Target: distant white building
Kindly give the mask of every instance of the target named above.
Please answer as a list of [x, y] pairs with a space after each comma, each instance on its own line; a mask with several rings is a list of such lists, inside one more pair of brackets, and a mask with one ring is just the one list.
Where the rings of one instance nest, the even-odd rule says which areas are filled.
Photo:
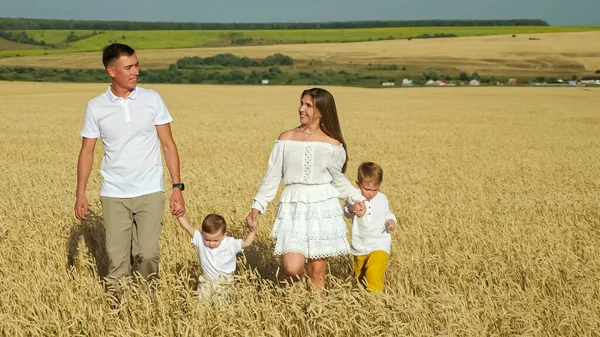
[[407, 78], [404, 78], [402, 82], [402, 86], [412, 86], [414, 85], [412, 80]]
[[480, 82], [478, 80], [474, 79], [470, 81], [469, 84], [471, 86], [480, 86]]
[[598, 76], [588, 76], [586, 77], [582, 77], [580, 83], [586, 85], [600, 85], [600, 77]]
[[263, 79], [261, 82], [261, 84], [265, 85], [269, 84], [269, 80], [267, 79]]
[[428, 86], [433, 86], [437, 85], [435, 83], [435, 80], [434, 82], [431, 78], [429, 81], [427, 81], [425, 85]]
[[395, 86], [395, 82], [384, 82], [383, 81], [382, 86], [389, 87], [393, 87]]

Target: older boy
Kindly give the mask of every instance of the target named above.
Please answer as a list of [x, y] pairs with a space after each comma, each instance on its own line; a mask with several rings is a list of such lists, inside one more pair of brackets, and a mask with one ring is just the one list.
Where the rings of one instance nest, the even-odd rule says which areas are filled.
[[356, 217], [357, 205], [352, 206], [346, 205], [344, 212], [347, 217], [353, 219], [351, 250], [354, 257], [354, 265], [355, 277], [369, 290], [373, 293], [384, 290], [383, 279], [389, 259], [391, 244], [390, 231], [395, 230], [397, 219], [390, 210], [388, 199], [384, 194], [379, 192], [383, 176], [383, 169], [378, 165], [371, 162], [366, 162], [359, 165], [357, 183], [365, 200], [366, 213], [362, 218]]

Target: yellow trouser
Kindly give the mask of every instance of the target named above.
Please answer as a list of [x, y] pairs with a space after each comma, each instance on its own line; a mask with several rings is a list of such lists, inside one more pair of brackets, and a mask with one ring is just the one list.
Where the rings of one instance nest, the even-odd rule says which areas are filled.
[[358, 256], [354, 256], [354, 268], [355, 276], [359, 281], [362, 284], [373, 293], [384, 290], [384, 275], [389, 259], [389, 254], [381, 250], [377, 250], [366, 255]]

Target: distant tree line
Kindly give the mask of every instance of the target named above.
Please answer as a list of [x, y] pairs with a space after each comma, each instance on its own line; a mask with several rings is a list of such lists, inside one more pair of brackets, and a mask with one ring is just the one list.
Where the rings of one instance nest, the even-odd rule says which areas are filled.
[[84, 35], [78, 35], [73, 31], [72, 31], [67, 35], [66, 40], [66, 42], [73, 42], [77, 41], [103, 33], [104, 32], [101, 32], [93, 31], [93, 33]]
[[457, 35], [452, 33], [434, 33], [433, 35], [426, 33], [424, 34], [409, 38], [409, 40], [413, 38], [421, 39], [434, 38], [442, 38], [457, 37]]
[[[506, 78], [492, 76], [488, 77], [481, 76], [476, 72], [469, 75], [465, 71], [457, 75], [444, 75], [433, 72], [429, 72], [411, 76], [406, 74], [367, 74], [359, 72], [350, 72], [343, 70], [302, 71], [298, 72], [284, 70], [276, 66], [263, 70], [242, 70], [238, 68], [214, 68], [180, 69], [174, 64], [167, 69], [155, 69], [141, 70], [139, 78], [140, 83], [208, 84], [243, 84], [252, 85], [261, 84], [264, 80], [268, 80], [269, 84], [282, 85], [331, 85], [373, 87], [381, 87], [382, 82], [396, 82], [399, 86], [404, 78], [410, 78], [415, 85], [425, 85], [428, 80], [443, 80], [449, 83], [461, 84], [476, 79], [484, 85], [494, 85], [497, 81], [506, 82]], [[20, 67], [0, 67], [0, 81], [68, 82], [87, 83], [107, 83], [109, 79], [104, 69], [63, 69]], [[541, 82], [555, 83], [559, 79], [538, 77], [534, 81]]]
[[[262, 60], [254, 60], [229, 54], [221, 54], [210, 57], [186, 57], [178, 60], [167, 69], [152, 69], [142, 70], [139, 77], [140, 83], [222, 84], [260, 84], [267, 79], [269, 84], [286, 85], [334, 85], [372, 87], [380, 87], [385, 82], [401, 83], [406, 77], [416, 85], [424, 85], [430, 80], [435, 81], [442, 80], [449, 84], [461, 85], [475, 79], [485, 85], [493, 85], [497, 82], [507, 83], [507, 78], [490, 76], [482, 76], [477, 72], [470, 73], [465, 72], [440, 74], [434, 71], [424, 72], [420, 74], [409, 73], [407, 67], [394, 64], [368, 64], [363, 71], [353, 72], [343, 70], [323, 69], [308, 71], [293, 71], [293, 58], [282, 54], [273, 54]], [[64, 69], [21, 67], [0, 67], [0, 80], [16, 81], [63, 82], [107, 82], [109, 79], [104, 69]], [[558, 83], [560, 79], [552, 77], [538, 77], [530, 79], [542, 83]], [[574, 75], [572, 79], [576, 80], [578, 76]]]
[[244, 68], [251, 67], [264, 67], [293, 65], [293, 59], [289, 56], [278, 53], [271, 55], [262, 60], [255, 60], [245, 57], [241, 57], [231, 54], [218, 54], [214, 56], [204, 58], [195, 56], [193, 57], [186, 57], [179, 59], [176, 63], [177, 68], [182, 69], [197, 69], [203, 66], [219, 65], [225, 67], [240, 67]]
[[14, 32], [0, 31], [0, 38], [19, 43], [26, 44], [43, 46], [48, 48], [52, 48], [56, 47], [52, 44], [47, 43], [43, 40], [39, 41], [34, 40], [33, 38], [29, 37], [25, 31], [19, 32]]
[[206, 23], [184, 22], [147, 22], [125, 21], [94, 21], [72, 20], [58, 20], [23, 18], [0, 18], [0, 30], [19, 30], [30, 29], [42, 30], [46, 29], [61, 30], [247, 30], [264, 29], [268, 30], [295, 29], [340, 29], [363, 28], [410, 27], [427, 27], [482, 26], [550, 26], [545, 20], [530, 19], [500, 20], [399, 20], [377, 21], [351, 21], [329, 22], [285, 22], [263, 23]]
[[[43, 40], [38, 41], [28, 36], [25, 31], [18, 32], [12, 31], [0, 31], [0, 38], [19, 43], [25, 44], [42, 46], [46, 48], [53, 48], [57, 47], [53, 44], [47, 43]], [[69, 43], [81, 40], [90, 37], [103, 33], [95, 31], [93, 33], [84, 35], [78, 35], [72, 30], [67, 36], [66, 34], [65, 42]]]

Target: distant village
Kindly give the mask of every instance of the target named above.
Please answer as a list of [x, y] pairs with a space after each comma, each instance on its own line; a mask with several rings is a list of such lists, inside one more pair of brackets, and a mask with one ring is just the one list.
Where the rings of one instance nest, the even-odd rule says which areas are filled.
[[[506, 82], [497, 80], [497, 81], [488, 82], [486, 85], [504, 86], [504, 85], [513, 86], [590, 86], [600, 86], [600, 76], [585, 76], [580, 79], [574, 80], [569, 80], [565, 81], [561, 79], [557, 79], [551, 82], [533, 80], [528, 82], [512, 78], [508, 79]], [[479, 86], [483, 84], [480, 80], [474, 79], [467, 81], [446, 80], [442, 79], [436, 80], [430, 79], [424, 84], [415, 84], [409, 77], [402, 80], [401, 86], [407, 87], [414, 86], [428, 86], [432, 87], [441, 86]], [[397, 83], [393, 82], [382, 82], [382, 87], [395, 87]]]

